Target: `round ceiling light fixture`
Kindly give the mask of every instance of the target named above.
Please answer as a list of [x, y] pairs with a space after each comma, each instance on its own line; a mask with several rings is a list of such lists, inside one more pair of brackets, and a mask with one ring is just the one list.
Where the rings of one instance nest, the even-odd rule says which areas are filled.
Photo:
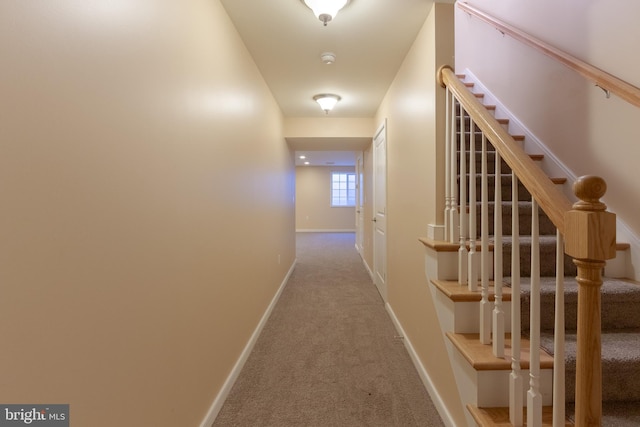
[[317, 18], [326, 26], [328, 22], [332, 21], [340, 10], [348, 4], [350, 0], [303, 0], [306, 5], [312, 10]]
[[333, 94], [317, 94], [313, 98], [321, 107], [323, 111], [327, 114], [329, 113], [341, 98], [340, 96]]
[[336, 59], [336, 55], [332, 52], [325, 52], [320, 55], [320, 57], [321, 59], [324, 64], [330, 64], [334, 63]]

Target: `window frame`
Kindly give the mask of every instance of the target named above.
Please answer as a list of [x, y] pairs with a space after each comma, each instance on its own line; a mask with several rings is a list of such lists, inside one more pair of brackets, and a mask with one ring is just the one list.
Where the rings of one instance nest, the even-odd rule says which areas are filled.
[[[330, 208], [356, 208], [357, 177], [355, 171], [331, 171], [330, 176], [330, 187], [329, 191], [330, 199]], [[334, 188], [334, 175], [344, 175], [346, 187], [345, 189], [339, 188]], [[346, 191], [346, 196], [339, 195], [334, 197], [334, 191]], [[333, 203], [336, 199], [339, 202], [344, 200], [344, 204], [339, 203], [337, 204]], [[351, 192], [353, 196], [349, 198]]]

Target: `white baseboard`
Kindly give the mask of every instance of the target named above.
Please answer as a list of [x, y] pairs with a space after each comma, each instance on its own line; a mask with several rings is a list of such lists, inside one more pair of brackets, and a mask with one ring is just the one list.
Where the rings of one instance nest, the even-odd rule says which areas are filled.
[[211, 427], [224, 403], [241, 371], [265, 325], [270, 316], [296, 265], [296, 259], [292, 265], [263, 315], [260, 321], [235, 364], [232, 370], [226, 380], [223, 386], [214, 400], [208, 412], [199, 427]]
[[375, 282], [374, 275], [372, 270], [367, 263], [362, 255], [363, 254], [359, 254], [361, 255], [362, 262], [372, 281], [373, 282]]
[[296, 229], [296, 232], [301, 233], [352, 233], [356, 232], [356, 229]]
[[403, 337], [403, 341], [417, 371], [429, 395], [445, 425], [449, 427], [457, 427], [452, 416], [440, 395], [434, 385], [430, 377], [412, 345], [410, 340], [405, 333], [390, 304], [386, 303], [386, 309], [399, 335]]

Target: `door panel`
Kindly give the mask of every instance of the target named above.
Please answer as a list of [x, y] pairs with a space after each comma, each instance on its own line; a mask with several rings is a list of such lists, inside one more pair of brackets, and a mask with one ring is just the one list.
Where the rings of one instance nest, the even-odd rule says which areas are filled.
[[386, 221], [386, 120], [376, 134], [374, 138], [374, 209], [373, 217], [374, 225], [374, 280], [380, 294], [385, 302], [387, 301], [387, 269], [386, 256], [387, 252], [386, 247], [387, 238]]
[[356, 178], [357, 182], [356, 195], [356, 249], [363, 257], [364, 227], [364, 201], [363, 182], [364, 178], [363, 171], [363, 155], [361, 152], [358, 156], [356, 164]]

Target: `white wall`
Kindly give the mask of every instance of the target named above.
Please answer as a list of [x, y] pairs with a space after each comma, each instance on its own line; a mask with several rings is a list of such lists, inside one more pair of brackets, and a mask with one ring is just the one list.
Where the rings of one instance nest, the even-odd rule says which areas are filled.
[[4, 0], [0, 7], [0, 229], [0, 335], [4, 344], [0, 353], [1, 403], [70, 403], [73, 426], [197, 426], [201, 422], [295, 258], [293, 158], [283, 138], [281, 112], [218, 0], [185, 0], [180, 2], [79, 0], [47, 2]]
[[354, 167], [297, 166], [296, 171], [296, 231], [355, 231], [355, 207], [331, 207], [331, 172], [356, 172]]
[[442, 223], [444, 204], [444, 171], [438, 168], [444, 164], [444, 90], [436, 83], [436, 74], [439, 67], [450, 62], [453, 55], [453, 5], [436, 3], [401, 66], [376, 115], [376, 124], [387, 118], [387, 270], [388, 302], [412, 344], [438, 395], [432, 397], [449, 422], [455, 425], [465, 425], [465, 411], [461, 403], [424, 269], [424, 248], [417, 239], [426, 236], [428, 223]]

